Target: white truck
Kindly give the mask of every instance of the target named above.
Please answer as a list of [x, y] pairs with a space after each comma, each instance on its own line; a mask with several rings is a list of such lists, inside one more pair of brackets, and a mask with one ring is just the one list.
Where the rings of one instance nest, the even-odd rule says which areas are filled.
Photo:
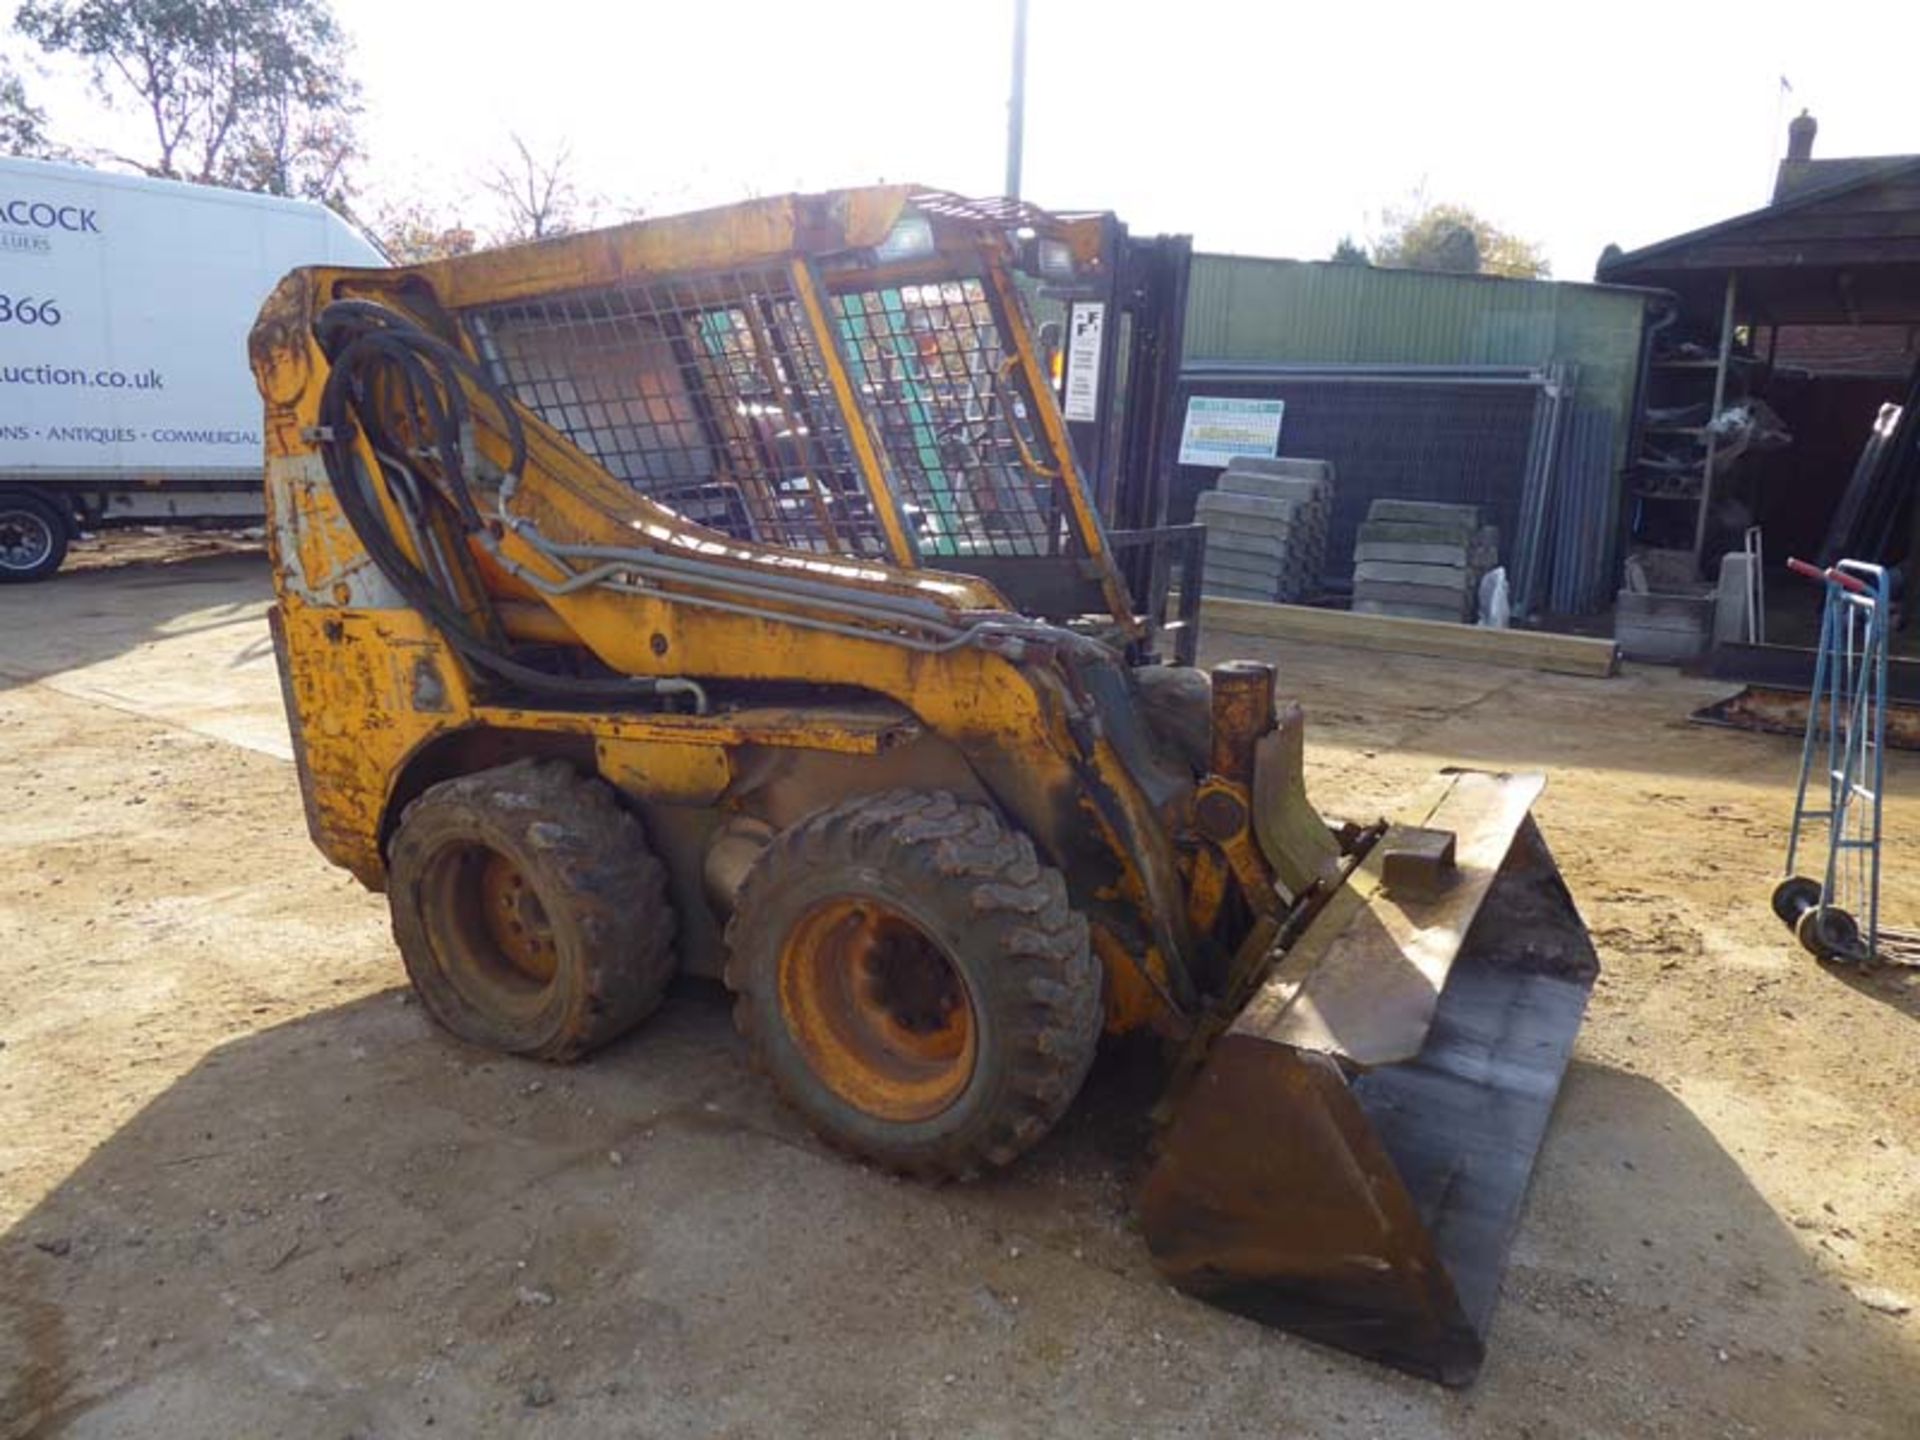
[[0, 582], [41, 579], [59, 569], [71, 538], [81, 530], [126, 525], [245, 523], [261, 518], [262, 411], [247, 359], [247, 336], [262, 301], [289, 269], [308, 264], [384, 265], [377, 249], [338, 215], [314, 203], [0, 156]]

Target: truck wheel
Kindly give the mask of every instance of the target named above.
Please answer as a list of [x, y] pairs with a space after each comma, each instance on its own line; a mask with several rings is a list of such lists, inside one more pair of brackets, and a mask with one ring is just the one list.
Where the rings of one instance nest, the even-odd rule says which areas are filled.
[[63, 562], [68, 549], [70, 526], [55, 506], [36, 495], [0, 491], [0, 583], [38, 581], [54, 574]]
[[390, 848], [388, 886], [393, 929], [412, 984], [429, 1014], [462, 1040], [500, 1050], [555, 1061], [571, 1060], [625, 1033], [656, 1007], [674, 971], [673, 916], [667, 901], [664, 868], [650, 851], [638, 821], [621, 807], [609, 785], [582, 776], [565, 762], [526, 760], [440, 783], [409, 804]]
[[1093, 1059], [1101, 1024], [1101, 972], [1090, 951], [1086, 921], [1072, 909], [1060, 872], [1041, 864], [1028, 837], [1008, 830], [991, 811], [942, 792], [896, 791], [853, 800], [804, 820], [778, 836], [749, 871], [728, 929], [727, 983], [736, 992], [735, 1021], [781, 1093], [828, 1142], [890, 1169], [930, 1178], [963, 1177], [1010, 1162], [1044, 1136], [1077, 1095]]

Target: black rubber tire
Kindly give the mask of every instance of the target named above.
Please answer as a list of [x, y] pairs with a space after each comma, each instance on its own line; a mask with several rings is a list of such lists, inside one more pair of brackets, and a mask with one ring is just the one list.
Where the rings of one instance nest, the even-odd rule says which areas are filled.
[[60, 568], [68, 551], [71, 525], [56, 507], [38, 495], [13, 491], [0, 491], [0, 530], [12, 534], [16, 529], [39, 542], [31, 546], [32, 558], [9, 561], [7, 548], [0, 548], [0, 583], [28, 583], [49, 578]]
[[1801, 914], [1795, 926], [1796, 937], [1802, 947], [1820, 961], [1833, 964], [1856, 965], [1867, 963], [1872, 957], [1857, 921], [1847, 912], [1837, 907], [1815, 904]]
[[1778, 884], [1772, 894], [1771, 903], [1774, 914], [1791, 930], [1796, 930], [1801, 914], [1819, 905], [1822, 893], [1820, 882], [1804, 877], [1789, 877]]
[[[1004, 1166], [1036, 1144], [1070, 1107], [1093, 1061], [1102, 1026], [1102, 970], [1091, 952], [1086, 920], [1071, 907], [1062, 874], [1040, 862], [1029, 837], [1008, 829], [992, 811], [942, 792], [899, 790], [855, 799], [795, 824], [774, 839], [746, 876], [727, 933], [726, 982], [736, 992], [735, 1021], [780, 1093], [827, 1143], [887, 1169], [925, 1179], [970, 1178], [986, 1167]], [[937, 1115], [911, 1122], [878, 1117], [849, 1104], [816, 1074], [784, 1020], [778, 991], [782, 946], [813, 907], [849, 895], [872, 899], [909, 915], [963, 979], [979, 1036], [972, 1071], [964, 1090]]]
[[[675, 971], [674, 916], [667, 898], [665, 869], [649, 848], [638, 820], [620, 805], [612, 788], [558, 760], [526, 760], [446, 781], [431, 787], [408, 806], [390, 847], [388, 889], [394, 933], [414, 989], [430, 1015], [461, 1040], [501, 1051], [554, 1061], [571, 1061], [625, 1033], [656, 1008]], [[465, 889], [440, 877], [479, 851], [504, 857], [523, 879], [551, 930], [552, 974], [542, 982], [504, 973], [508, 962], [488, 963], [484, 938], [474, 939], [472, 910], [448, 891]]]

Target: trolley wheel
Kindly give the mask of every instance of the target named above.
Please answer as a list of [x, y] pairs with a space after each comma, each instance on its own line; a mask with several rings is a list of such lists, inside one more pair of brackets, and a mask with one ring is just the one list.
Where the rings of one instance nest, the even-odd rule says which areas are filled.
[[1795, 927], [1796, 937], [1803, 948], [1820, 960], [1834, 963], [1857, 964], [1866, 962], [1870, 956], [1858, 925], [1852, 916], [1838, 907], [1815, 904], [1801, 914]]
[[1794, 876], [1783, 880], [1774, 890], [1771, 901], [1773, 912], [1790, 930], [1796, 929], [1803, 913], [1820, 905], [1821, 889], [1819, 882], [1805, 877]]

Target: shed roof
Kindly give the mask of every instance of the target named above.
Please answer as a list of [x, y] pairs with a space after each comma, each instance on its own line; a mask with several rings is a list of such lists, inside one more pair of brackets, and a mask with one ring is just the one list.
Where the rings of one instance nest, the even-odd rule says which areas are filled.
[[1920, 156], [1898, 156], [1844, 167], [1832, 181], [1799, 187], [1774, 204], [1630, 252], [1603, 257], [1598, 273], [1600, 280], [1674, 290], [1690, 312], [1715, 314], [1728, 272], [1738, 272], [1741, 318], [1769, 324], [1920, 323]]
[[1812, 192], [1863, 180], [1895, 166], [1920, 160], [1920, 155], [1881, 155], [1820, 158], [1783, 158], [1777, 168], [1772, 204], [1776, 205]]

